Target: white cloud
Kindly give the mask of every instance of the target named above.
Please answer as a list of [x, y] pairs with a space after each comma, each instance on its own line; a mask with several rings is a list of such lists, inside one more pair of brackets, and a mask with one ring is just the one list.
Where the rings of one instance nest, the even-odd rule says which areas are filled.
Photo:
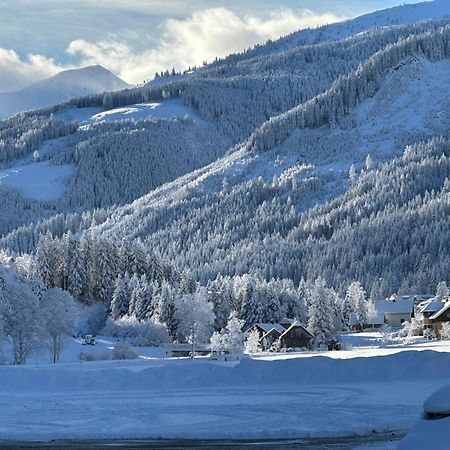
[[222, 57], [232, 52], [240, 51], [257, 43], [278, 37], [299, 29], [338, 21], [343, 18], [330, 13], [316, 14], [309, 10], [295, 11], [288, 9], [279, 10], [264, 18], [253, 16], [240, 17], [235, 13], [222, 7], [197, 11], [184, 20], [168, 19], [162, 28], [159, 43], [153, 48], [139, 52], [134, 51], [132, 47], [116, 36], [97, 42], [91, 42], [81, 39], [73, 40], [66, 50], [69, 54], [81, 57], [82, 64], [101, 64], [119, 75], [127, 82], [138, 83], [154, 75], [155, 71], [173, 67], [181, 69], [200, 64], [205, 60], [212, 61], [216, 56]]
[[[107, 38], [95, 41], [88, 38], [72, 40], [66, 50], [66, 56], [71, 57], [76, 66], [100, 64], [117, 74], [127, 82], [138, 83], [153, 76], [155, 72], [168, 68], [184, 69], [194, 65], [201, 65], [204, 60], [212, 61], [216, 57], [222, 57], [232, 52], [237, 52], [268, 39], [273, 39], [299, 29], [334, 22], [343, 18], [331, 13], [316, 14], [309, 10], [295, 11], [291, 9], [283, 9], [275, 10], [264, 17], [253, 15], [241, 16], [223, 6], [195, 11], [189, 17], [181, 19], [168, 19], [153, 28], [153, 32], [146, 34], [131, 26], [117, 34], [109, 34]], [[59, 63], [52, 58], [39, 54], [29, 54], [25, 57], [21, 57], [13, 50], [0, 47], [0, 92], [6, 92], [20, 89], [34, 82], [51, 76], [62, 70], [75, 67]], [[124, 0], [114, 0], [119, 5], [129, 4]], [[140, 48], [145, 50], [136, 50], [136, 44]], [[139, 0], [137, 4], [142, 6]]]
[[25, 59], [21, 59], [15, 51], [8, 49], [0, 48], [0, 92], [6, 92], [18, 90], [38, 80], [46, 78], [55, 74], [65, 68], [57, 64], [53, 59], [37, 54], [28, 54]]

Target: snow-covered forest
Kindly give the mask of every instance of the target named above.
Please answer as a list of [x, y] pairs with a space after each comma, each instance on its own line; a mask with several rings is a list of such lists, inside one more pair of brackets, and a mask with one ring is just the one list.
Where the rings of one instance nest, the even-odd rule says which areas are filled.
[[[58, 359], [59, 338], [53, 330], [54, 309], [63, 304], [65, 332], [78, 333], [69, 305], [98, 306], [90, 325], [82, 331], [96, 334], [106, 327], [111, 334], [122, 335], [131, 329], [151, 343], [199, 339], [219, 343], [234, 330], [247, 329], [257, 322], [277, 322], [286, 317], [299, 319], [320, 344], [337, 331], [349, 329], [351, 315], [362, 324], [373, 308], [373, 300], [394, 294], [434, 293], [439, 281], [449, 281], [450, 253], [448, 219], [450, 208], [450, 94], [450, 24], [444, 14], [440, 19], [376, 27], [369, 25], [353, 35], [341, 25], [344, 38], [324, 39], [327, 28], [292, 35], [219, 60], [188, 73], [117, 92], [84, 96], [39, 111], [25, 112], [0, 122], [0, 244], [2, 265], [8, 266], [2, 283], [3, 333], [14, 350], [14, 362], [23, 363], [39, 335], [50, 341], [54, 360]], [[42, 318], [23, 343], [14, 333], [17, 316], [25, 308]], [[37, 178], [36, 186], [25, 191], [13, 176], [25, 169]], [[43, 163], [53, 196], [33, 196], [43, 175]], [[67, 169], [64, 176], [54, 176], [64, 189], [49, 175], [56, 167]], [[132, 120], [130, 112], [146, 113]]]

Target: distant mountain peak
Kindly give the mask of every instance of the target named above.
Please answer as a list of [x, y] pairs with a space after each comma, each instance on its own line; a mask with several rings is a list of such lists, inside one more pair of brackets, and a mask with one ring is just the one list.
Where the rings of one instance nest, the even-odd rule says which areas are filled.
[[0, 94], [0, 117], [5, 117], [23, 111], [45, 107], [50, 105], [64, 102], [74, 97], [97, 93], [121, 90], [131, 86], [107, 69], [100, 65], [92, 65], [77, 69], [70, 69], [60, 72], [53, 76], [35, 83], [19, 91], [10, 93], [4, 93]]

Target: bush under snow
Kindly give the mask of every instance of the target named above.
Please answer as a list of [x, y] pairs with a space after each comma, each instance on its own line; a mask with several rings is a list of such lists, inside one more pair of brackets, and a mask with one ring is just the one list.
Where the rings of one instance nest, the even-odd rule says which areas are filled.
[[117, 338], [132, 338], [134, 346], [155, 346], [165, 342], [171, 342], [166, 326], [160, 323], [149, 321], [140, 321], [133, 317], [124, 317], [117, 320], [108, 319], [105, 326], [102, 331], [101, 334]]

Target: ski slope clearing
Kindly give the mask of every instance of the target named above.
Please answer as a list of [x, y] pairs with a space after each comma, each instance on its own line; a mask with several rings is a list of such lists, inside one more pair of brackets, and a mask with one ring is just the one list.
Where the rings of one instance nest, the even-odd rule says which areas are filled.
[[141, 103], [105, 111], [101, 108], [89, 108], [71, 109], [57, 113], [57, 116], [68, 122], [74, 121], [78, 121], [80, 126], [84, 126], [99, 123], [120, 121], [125, 120], [138, 121], [151, 118], [158, 119], [167, 119], [178, 118], [183, 119], [187, 115], [196, 121], [201, 121], [200, 116], [191, 108], [187, 106], [179, 99], [171, 99], [158, 103]]
[[129, 362], [114, 361], [36, 366], [4, 366], [0, 368], [0, 412], [2, 416], [0, 434], [3, 440], [14, 439], [42, 440], [73, 438], [251, 438], [330, 437], [409, 429], [419, 415], [424, 398], [437, 388], [447, 383], [446, 374], [450, 369], [450, 355], [432, 352], [404, 352], [392, 356], [338, 360], [322, 357], [273, 361], [242, 360], [239, 364], [200, 360], [153, 360]]
[[0, 171], [0, 186], [4, 185], [20, 189], [26, 197], [32, 198], [37, 200], [50, 201], [56, 200], [62, 196], [65, 190], [65, 180], [73, 173], [73, 167], [69, 165], [51, 165], [48, 161], [40, 162], [22, 165], [17, 165], [11, 168]]

